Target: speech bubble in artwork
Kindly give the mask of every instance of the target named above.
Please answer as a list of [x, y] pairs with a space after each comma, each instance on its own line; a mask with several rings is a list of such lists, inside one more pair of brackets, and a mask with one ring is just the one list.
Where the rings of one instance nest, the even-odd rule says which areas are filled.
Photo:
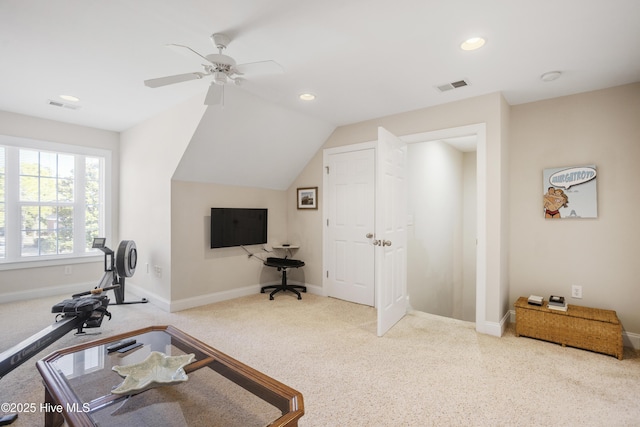
[[585, 183], [596, 178], [597, 173], [595, 168], [591, 167], [575, 167], [566, 169], [556, 172], [549, 177], [549, 182], [552, 186], [568, 189], [573, 186]]

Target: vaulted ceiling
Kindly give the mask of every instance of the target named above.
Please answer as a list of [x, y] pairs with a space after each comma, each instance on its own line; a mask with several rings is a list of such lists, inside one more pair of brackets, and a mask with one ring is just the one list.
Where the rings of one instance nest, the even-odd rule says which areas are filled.
[[[143, 80], [202, 70], [203, 58], [185, 49], [168, 49], [167, 44], [181, 44], [205, 55], [216, 52], [209, 35], [225, 32], [232, 40], [225, 52], [241, 64], [272, 59], [282, 66], [283, 73], [247, 75], [244, 91], [250, 91], [282, 113], [291, 111], [290, 124], [304, 116], [317, 125], [317, 134], [308, 141], [316, 150], [332, 127], [500, 91], [512, 105], [640, 81], [640, 2], [636, 0], [472, 0], [322, 0], [120, 0], [98, 1], [76, 0], [3, 0], [0, 4], [0, 110], [121, 132], [186, 100], [206, 96], [211, 76], [157, 88], [144, 87]], [[305, 142], [297, 131], [280, 142], [290, 153], [297, 152]], [[473, 35], [485, 38], [487, 44], [475, 51], [462, 51], [460, 43]], [[469, 85], [444, 92], [437, 87], [463, 79]], [[539, 77], [548, 71], [561, 71], [560, 79], [544, 83]], [[255, 152], [250, 144], [260, 144], [253, 134], [244, 136], [248, 152]], [[305, 91], [317, 95], [314, 101], [302, 101], [297, 97]], [[210, 117], [219, 106], [209, 106], [202, 120], [217, 120]], [[62, 100], [59, 95], [72, 95], [80, 99], [76, 102]], [[199, 132], [218, 127], [203, 125]]]

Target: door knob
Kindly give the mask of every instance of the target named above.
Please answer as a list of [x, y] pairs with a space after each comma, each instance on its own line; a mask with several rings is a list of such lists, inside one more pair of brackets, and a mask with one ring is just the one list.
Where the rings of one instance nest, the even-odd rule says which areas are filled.
[[373, 245], [377, 246], [381, 246], [382, 245], [382, 241], [380, 240], [374, 240], [373, 243]]
[[371, 233], [367, 233], [365, 237], [368, 238], [368, 239], [373, 237], [373, 234]]
[[392, 242], [388, 240], [383, 240], [382, 242], [382, 246], [391, 246], [392, 244]]

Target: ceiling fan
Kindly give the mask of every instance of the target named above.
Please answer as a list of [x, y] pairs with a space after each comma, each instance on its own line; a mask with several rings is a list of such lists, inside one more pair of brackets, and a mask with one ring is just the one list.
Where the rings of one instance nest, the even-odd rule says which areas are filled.
[[241, 85], [247, 82], [243, 75], [248, 74], [265, 74], [282, 73], [283, 69], [277, 62], [270, 60], [241, 64], [237, 64], [233, 58], [222, 53], [232, 39], [226, 35], [219, 32], [209, 36], [219, 52], [207, 55], [203, 55], [188, 46], [176, 44], [171, 44], [167, 46], [188, 50], [208, 62], [201, 65], [204, 71], [194, 72], [151, 79], [143, 81], [146, 87], [155, 88], [191, 80], [201, 79], [208, 76], [212, 76], [212, 82], [205, 98], [205, 105], [211, 105], [224, 104], [224, 86], [228, 84]]

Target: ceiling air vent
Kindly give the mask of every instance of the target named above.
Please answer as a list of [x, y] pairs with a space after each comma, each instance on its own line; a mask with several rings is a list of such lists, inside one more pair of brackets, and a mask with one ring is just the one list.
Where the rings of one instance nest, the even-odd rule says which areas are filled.
[[48, 105], [75, 110], [79, 109], [80, 107], [81, 106], [68, 104], [61, 102], [52, 100], [48, 99], [50, 100], [47, 100]]
[[440, 92], [444, 92], [455, 89], [467, 86], [470, 84], [465, 80], [459, 80], [453, 82], [440, 85], [436, 86], [436, 87]]

